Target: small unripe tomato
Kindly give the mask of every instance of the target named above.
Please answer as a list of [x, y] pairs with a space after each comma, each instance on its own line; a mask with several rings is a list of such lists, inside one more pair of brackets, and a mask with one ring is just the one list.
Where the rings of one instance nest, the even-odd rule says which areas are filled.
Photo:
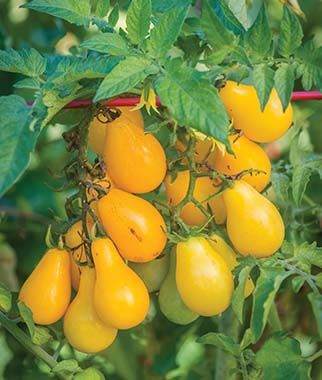
[[[207, 209], [209, 206], [214, 216], [215, 221], [218, 225], [224, 223], [226, 216], [225, 208], [222, 197], [221, 195], [212, 197], [211, 196], [217, 193], [220, 189], [214, 180], [206, 176], [204, 177], [198, 177], [195, 182], [195, 187], [193, 193], [194, 198], [199, 202]], [[185, 197], [188, 191], [190, 179], [190, 174], [188, 170], [179, 172], [173, 182], [169, 174], [164, 181], [167, 198], [170, 205], [175, 206], [179, 204]], [[207, 222], [207, 216], [194, 204], [192, 202], [188, 202], [182, 208], [180, 216], [186, 224], [191, 225], [199, 226]]]
[[165, 153], [160, 143], [152, 134], [146, 133], [139, 127], [133, 124], [116, 121], [113, 125], [109, 125], [106, 134], [105, 149], [104, 147], [103, 158], [107, 166], [108, 172], [113, 182], [117, 188], [133, 193], [147, 193], [157, 188], [162, 182], [165, 176], [167, 167]]
[[241, 84], [231, 81], [227, 81], [226, 85], [220, 90], [219, 94], [232, 120], [234, 128], [238, 130], [242, 130], [246, 137], [254, 141], [264, 143], [271, 142], [281, 137], [288, 129], [291, 125], [293, 120], [293, 113], [290, 103], [284, 113], [281, 102], [275, 89], [273, 89], [263, 112], [261, 110], [259, 100], [254, 86]]
[[99, 118], [95, 117], [90, 124], [89, 129], [88, 139], [89, 147], [97, 154], [102, 155], [103, 153], [105, 144], [106, 128], [116, 122], [129, 122], [134, 124], [143, 129], [144, 123], [142, 115], [140, 110], [133, 110], [129, 107], [118, 107], [121, 113], [119, 117], [115, 120], [110, 122], [104, 122], [99, 120]]
[[223, 153], [217, 149], [215, 157], [214, 168], [221, 173], [228, 175], [235, 175], [247, 170], [252, 169], [254, 170], [251, 174], [246, 174], [241, 178], [252, 186], [258, 191], [262, 191], [266, 187], [270, 180], [271, 168], [271, 163], [266, 153], [261, 147], [244, 136], [238, 136], [234, 135], [229, 137], [229, 141], [233, 152], [233, 154], [229, 154], [227, 151]]

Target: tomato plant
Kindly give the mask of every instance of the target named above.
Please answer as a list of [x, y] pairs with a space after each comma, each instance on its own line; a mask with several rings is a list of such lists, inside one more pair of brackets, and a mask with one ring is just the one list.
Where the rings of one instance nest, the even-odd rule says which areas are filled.
[[310, 38], [318, 9], [310, 0], [301, 6], [297, 1], [159, 0], [112, 1], [106, 0], [28, 0], [18, 10], [12, 2], [6, 2], [1, 11], [0, 76], [11, 84], [0, 98], [0, 212], [0, 377], [5, 379], [26, 378], [91, 379], [274, 379], [318, 379], [321, 373], [322, 304], [321, 249], [321, 170], [322, 166], [320, 121], [321, 103], [295, 104], [297, 98], [322, 98], [322, 53], [318, 24], [316, 38]]

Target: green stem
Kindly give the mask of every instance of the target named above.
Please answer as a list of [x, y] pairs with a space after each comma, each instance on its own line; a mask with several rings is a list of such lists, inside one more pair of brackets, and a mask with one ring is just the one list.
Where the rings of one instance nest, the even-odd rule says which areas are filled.
[[[218, 349], [216, 353], [214, 380], [228, 379], [232, 380], [236, 379], [236, 374], [230, 374], [230, 370], [237, 368], [237, 362], [234, 356], [228, 354], [222, 350]], [[225, 334], [231, 337], [237, 342], [239, 331], [239, 323], [237, 319], [238, 318], [234, 318], [232, 310], [228, 309], [222, 316], [218, 318], [218, 332]]]
[[307, 361], [312, 362], [321, 357], [322, 355], [322, 350], [320, 350], [318, 351], [309, 357], [308, 356]]
[[0, 322], [3, 327], [13, 336], [17, 339], [21, 345], [34, 355], [46, 363], [50, 368], [54, 368], [57, 364], [56, 360], [44, 350], [39, 346], [32, 343], [29, 336], [23, 331], [3, 313], [0, 310]]

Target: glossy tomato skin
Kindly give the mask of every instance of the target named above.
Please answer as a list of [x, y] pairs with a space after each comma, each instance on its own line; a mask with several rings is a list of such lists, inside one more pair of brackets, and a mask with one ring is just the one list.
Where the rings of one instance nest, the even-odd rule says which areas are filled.
[[146, 133], [139, 127], [133, 124], [127, 123], [115, 122], [115, 124], [108, 126], [103, 157], [106, 164], [108, 172], [113, 182], [117, 188], [133, 193], [147, 193], [157, 188], [162, 182], [165, 176], [167, 168], [165, 153], [160, 143], [152, 134]]
[[99, 216], [105, 230], [114, 242], [123, 258], [136, 262], [148, 262], [160, 255], [164, 248], [167, 240], [166, 231], [166, 226], [163, 218], [157, 209], [147, 201], [137, 196], [115, 188], [113, 188], [109, 193], [98, 201], [98, 206]]
[[227, 232], [230, 239], [237, 251], [243, 255], [250, 255], [259, 258], [267, 257], [273, 255], [281, 246], [284, 239], [285, 229], [282, 217], [274, 204], [267, 199], [244, 181], [235, 181], [232, 187], [225, 190], [223, 196], [227, 211]]
[[149, 309], [149, 295], [146, 287], [138, 275], [130, 268], [125, 263], [122, 259], [112, 241], [108, 238], [101, 238], [93, 241], [91, 247], [96, 273], [96, 278], [94, 290], [94, 307], [100, 319], [107, 325], [120, 329], [127, 329], [136, 326], [143, 321], [146, 316]]
[[241, 84], [231, 81], [227, 81], [226, 85], [220, 90], [219, 94], [233, 122], [234, 128], [243, 132], [247, 138], [253, 141], [263, 143], [271, 142], [281, 137], [288, 129], [291, 125], [293, 120], [293, 114], [292, 107], [290, 103], [284, 113], [281, 102], [275, 89], [273, 89], [263, 112], [261, 111], [259, 102], [255, 88], [252, 86]]
[[57, 322], [65, 313], [70, 301], [71, 291], [70, 262], [70, 256], [67, 251], [54, 248], [47, 251], [23, 285], [19, 293], [19, 299], [23, 302], [31, 309], [35, 323], [42, 325], [48, 325]]
[[[220, 188], [216, 185], [215, 181], [205, 175], [196, 179], [195, 186], [193, 194], [194, 198], [198, 201], [207, 209], [209, 206], [214, 215], [214, 219], [217, 224], [225, 223], [226, 215], [225, 207], [221, 195], [212, 197], [211, 196], [219, 191]], [[178, 171], [177, 176], [173, 181], [170, 175], [167, 176], [164, 182], [168, 201], [171, 206], [177, 206], [184, 198], [188, 191], [190, 178], [190, 174], [188, 170], [185, 171], [179, 172]], [[180, 216], [185, 223], [192, 226], [200, 226], [207, 222], [207, 218], [201, 210], [196, 205], [189, 201], [182, 209]]]
[[231, 300], [233, 289], [233, 278], [226, 262], [212, 247], [208, 241], [203, 237], [192, 237], [185, 241], [181, 242], [177, 244], [176, 252], [177, 256], [176, 275], [176, 282], [178, 291], [183, 301], [188, 308], [199, 315], [206, 316], [212, 316], [220, 314], [229, 307]]
[[252, 169], [259, 171], [247, 174], [242, 177], [243, 180], [251, 185], [258, 191], [263, 191], [270, 181], [271, 169], [271, 163], [265, 151], [258, 145], [244, 136], [239, 136], [233, 135], [228, 138], [233, 152], [233, 154], [216, 150], [214, 168], [223, 174], [230, 175], [236, 175], [246, 170]]
[[94, 268], [84, 266], [81, 273], [79, 289], [76, 296], [68, 308], [64, 318], [64, 334], [70, 344], [79, 351], [90, 354], [99, 352], [105, 349], [111, 345], [115, 339], [117, 334], [117, 329], [114, 328], [103, 323], [99, 318], [94, 307], [93, 300], [96, 277]]
[[[208, 240], [211, 245], [214, 249], [225, 261], [228, 267], [231, 271], [236, 267], [238, 263], [237, 260], [237, 255], [234, 250], [230, 247], [222, 237], [217, 234], [212, 234]], [[245, 297], [248, 297], [253, 292], [254, 288], [254, 284], [251, 278], [248, 278], [246, 281], [244, 293]]]
[[125, 123], [132, 123], [142, 129], [144, 128], [144, 123], [142, 115], [140, 110], [132, 110], [131, 107], [117, 107], [121, 111], [121, 115], [115, 120], [111, 122], [105, 123], [101, 121], [105, 121], [103, 116], [100, 116], [100, 119], [95, 117], [90, 124], [89, 129], [88, 139], [89, 147], [97, 154], [102, 155], [104, 151], [106, 132], [106, 128], [109, 126], [119, 122]]

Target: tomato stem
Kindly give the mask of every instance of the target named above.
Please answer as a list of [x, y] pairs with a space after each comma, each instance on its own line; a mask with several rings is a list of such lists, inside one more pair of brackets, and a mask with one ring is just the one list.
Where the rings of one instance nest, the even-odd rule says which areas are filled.
[[40, 359], [47, 364], [50, 368], [54, 368], [57, 364], [57, 362], [55, 359], [39, 346], [34, 344], [31, 340], [29, 336], [16, 325], [14, 321], [10, 320], [4, 313], [0, 311], [0, 322], [3, 327], [25, 348], [34, 355]]

